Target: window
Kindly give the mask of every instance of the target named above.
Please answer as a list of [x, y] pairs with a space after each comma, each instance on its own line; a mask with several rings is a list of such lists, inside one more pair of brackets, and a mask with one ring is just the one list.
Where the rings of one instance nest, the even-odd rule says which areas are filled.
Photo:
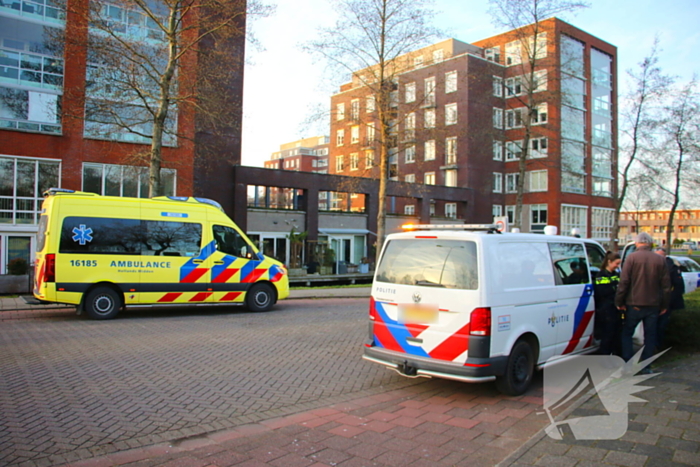
[[493, 175], [493, 192], [497, 193], [501, 193], [502, 191], [502, 174], [500, 173], [494, 172]]
[[374, 151], [372, 150], [369, 150], [365, 151], [365, 164], [366, 168], [370, 168], [374, 166]]
[[376, 131], [375, 126], [375, 122], [371, 122], [367, 125], [366, 144], [368, 145], [372, 144], [375, 140], [375, 133]]
[[612, 197], [612, 180], [607, 178], [593, 177], [593, 195], [595, 196]]
[[537, 33], [537, 37], [533, 36], [529, 38], [529, 55], [534, 57], [536, 59], [541, 59], [547, 56], [547, 32], [542, 32], [538, 34]]
[[410, 146], [407, 146], [404, 151], [405, 153], [405, 163], [414, 163], [415, 161], [415, 156], [416, 152], [414, 144]]
[[410, 113], [405, 116], [405, 124], [404, 141], [411, 141], [415, 139], [415, 121], [416, 119], [414, 111]]
[[522, 127], [523, 123], [522, 122], [522, 116], [524, 112], [525, 108], [517, 108], [515, 109], [511, 109], [506, 111], [506, 128], [513, 128]]
[[536, 192], [547, 191], [548, 184], [547, 183], [547, 170], [542, 170], [538, 171], [533, 171], [529, 172], [529, 188], [531, 192]]
[[513, 193], [517, 191], [518, 182], [519, 178], [519, 174], [517, 173], [508, 173], [510, 174], [506, 174], [506, 192], [509, 193]]
[[398, 154], [396, 154], [396, 148], [391, 148], [388, 159], [388, 176], [390, 180], [398, 180]]
[[432, 52], [433, 62], [436, 63], [443, 61], [444, 57], [444, 53], [443, 49], [437, 49]]
[[[148, 168], [144, 167], [126, 166], [88, 163], [84, 163], [82, 171], [82, 190], [88, 192], [109, 196], [122, 196], [148, 198], [149, 194], [149, 181]], [[161, 169], [161, 185], [164, 196], [175, 196], [177, 170], [172, 169]]]
[[234, 229], [228, 226], [214, 225], [213, 228], [213, 236], [215, 240], [217, 250], [229, 255], [244, 258], [252, 258], [254, 254], [253, 250], [239, 233]]
[[492, 216], [495, 217], [500, 217], [504, 214], [501, 213], [503, 212], [502, 207], [503, 209], [502, 205], [492, 205]]
[[343, 155], [339, 155], [337, 156], [336, 157], [336, 172], [342, 172], [344, 169], [344, 157]]
[[430, 283], [445, 289], [477, 290], [479, 285], [478, 280], [478, 268], [476, 243], [472, 241], [434, 239], [396, 239], [387, 242], [383, 255], [376, 274], [376, 280], [380, 282], [410, 285]]
[[436, 114], [435, 109], [426, 109], [424, 112], [424, 127], [427, 128], [435, 128], [436, 124]]
[[435, 83], [435, 77], [429, 77], [424, 80], [424, 96], [425, 94], [424, 105], [427, 106], [435, 106], [436, 102], [435, 95], [436, 84]]
[[543, 103], [538, 105], [536, 110], [532, 116], [532, 124], [539, 124], [547, 122], [547, 103]]
[[415, 56], [413, 60], [414, 66], [416, 68], [421, 67], [423, 63], [423, 56], [421, 55], [417, 55], [419, 56]]
[[394, 108], [398, 107], [399, 101], [399, 95], [398, 91], [391, 91], [389, 94], [389, 106], [393, 108]]
[[555, 284], [559, 286], [577, 284], [585, 284], [590, 283], [590, 277], [587, 264], [587, 257], [583, 245], [572, 243], [548, 243], [555, 273]]
[[607, 240], [611, 238], [612, 234], [612, 230], [615, 211], [614, 209], [592, 207], [591, 211], [592, 233], [592, 238], [597, 239], [603, 239]]
[[336, 120], [339, 121], [343, 120], [345, 117], [345, 104], [343, 103], [340, 103], [336, 104]]
[[453, 71], [445, 73], [445, 93], [451, 93], [457, 91], [457, 71]]
[[426, 172], [424, 175], [424, 184], [427, 185], [435, 185], [436, 181], [435, 176], [435, 172]]
[[415, 183], [415, 174], [406, 174], [404, 180], [405, 182], [410, 183]]
[[445, 186], [452, 187], [456, 187], [458, 186], [457, 177], [457, 170], [455, 169], [449, 169], [445, 171]]
[[359, 138], [360, 140], [359, 133], [359, 127], [360, 126], [356, 125], [351, 127], [351, 143], [354, 144], [359, 143]]
[[445, 143], [445, 165], [457, 164], [457, 137], [449, 137], [451, 138], [446, 138]]
[[486, 60], [498, 63], [500, 63], [500, 48], [498, 47], [493, 47], [495, 48], [491, 48], [485, 49], [485, 56]]
[[360, 110], [360, 103], [359, 99], [353, 99], [351, 102], [351, 118], [354, 122], [359, 120]]
[[376, 101], [375, 96], [368, 96], [366, 99], [366, 112], [369, 113], [374, 112], [376, 108]]
[[547, 157], [547, 152], [548, 142], [546, 137], [542, 137], [540, 138], [534, 138], [530, 140], [531, 149], [528, 157], [536, 158]]
[[[66, 217], [63, 222], [59, 248], [59, 253], [162, 256], [166, 263], [169, 256], [190, 257], [196, 256], [200, 250], [199, 242], [202, 237], [202, 224], [170, 221], [152, 221], [133, 219], [122, 219], [98, 217]], [[90, 231], [93, 240], [82, 244], [77, 241], [74, 232], [77, 228], [83, 231]]]
[[425, 161], [434, 160], [435, 158], [435, 141], [433, 140], [429, 140], [424, 143], [424, 159]]
[[493, 108], [493, 124], [494, 128], [501, 129], [503, 128], [503, 110], [499, 108]]
[[408, 103], [415, 102], [416, 98], [416, 86], [415, 82], [411, 82], [406, 84], [404, 89], [405, 97], [405, 102]]
[[457, 217], [457, 204], [455, 203], [446, 203], [445, 206], [445, 217], [451, 219], [456, 219]]
[[407, 215], [415, 215], [415, 205], [405, 205], [404, 208], [404, 214]]
[[520, 64], [522, 60], [521, 53], [521, 46], [520, 41], [513, 41], [505, 45], [506, 66], [516, 65]]
[[506, 161], [519, 160], [522, 155], [522, 141], [508, 141], [505, 146], [506, 150]]
[[0, 157], [0, 224], [36, 224], [38, 220], [38, 214], [41, 209], [43, 200], [43, 192], [52, 187], [60, 187], [60, 161], [42, 160], [12, 157]]
[[497, 97], [502, 97], [503, 95], [503, 80], [501, 77], [493, 76], [493, 95]]
[[506, 93], [507, 97], [518, 96], [523, 93], [522, 78], [520, 77], [515, 77], [513, 78], [509, 78], [505, 80]]
[[458, 114], [457, 103], [453, 103], [445, 105], [445, 125], [452, 125], [457, 123], [458, 118]]
[[503, 160], [503, 142], [499, 141], [494, 141], [493, 144], [493, 159], [496, 160]]
[[344, 144], [344, 137], [345, 133], [344, 129], [339, 129], [338, 131], [337, 129], [336, 140], [336, 146], [343, 146]]
[[514, 223], [515, 215], [515, 206], [511, 205], [510, 206], [506, 206], [506, 215], [509, 224], [513, 224]]
[[530, 205], [531, 220], [530, 231], [533, 232], [543, 232], [545, 227], [547, 223], [547, 205], [545, 204]]
[[351, 154], [350, 155], [350, 170], [358, 170], [359, 168], [359, 154], [357, 153], [353, 153]]
[[562, 235], [569, 235], [574, 228], [579, 229], [581, 235], [585, 237], [587, 233], [587, 207], [583, 206], [567, 205], [561, 205], [561, 231]]
[[534, 80], [532, 86], [533, 92], [539, 92], [547, 90], [547, 70], [540, 70], [535, 72], [534, 76]]

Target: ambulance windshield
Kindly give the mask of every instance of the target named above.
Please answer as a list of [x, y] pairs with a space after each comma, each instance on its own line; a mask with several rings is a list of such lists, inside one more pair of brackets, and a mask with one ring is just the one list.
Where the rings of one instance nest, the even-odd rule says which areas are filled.
[[476, 290], [478, 286], [478, 276], [476, 244], [470, 241], [431, 239], [396, 239], [389, 242], [379, 263], [376, 281], [398, 284], [439, 287], [454, 289]]

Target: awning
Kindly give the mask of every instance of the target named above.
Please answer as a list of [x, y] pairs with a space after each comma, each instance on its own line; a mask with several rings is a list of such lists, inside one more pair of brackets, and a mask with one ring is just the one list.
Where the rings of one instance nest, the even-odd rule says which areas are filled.
[[341, 235], [343, 234], [348, 235], [362, 235], [371, 234], [376, 236], [376, 233], [371, 232], [366, 229], [350, 229], [328, 228], [319, 228], [318, 230], [319, 234], [334, 235], [332, 234]]

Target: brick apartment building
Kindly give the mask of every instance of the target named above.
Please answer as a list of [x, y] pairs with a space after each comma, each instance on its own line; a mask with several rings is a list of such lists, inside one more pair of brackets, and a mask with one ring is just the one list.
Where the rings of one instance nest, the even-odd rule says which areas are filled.
[[[620, 213], [620, 228], [619, 237], [622, 243], [628, 242], [633, 240], [637, 233], [642, 232], [649, 233], [657, 244], [663, 245], [666, 241], [666, 230], [668, 221], [670, 214], [670, 210], [661, 211], [653, 210], [645, 211], [628, 211]], [[679, 210], [674, 213], [674, 229], [672, 237], [674, 241], [677, 239], [684, 242], [700, 240], [700, 210]]]
[[[79, 116], [85, 115], [91, 100], [100, 97], [90, 93], [89, 87], [92, 65], [87, 62], [88, 53], [84, 38], [90, 30], [86, 16], [75, 15], [76, 7], [87, 8], [87, 0], [67, 0], [65, 11], [49, 0], [16, 0], [0, 4], [0, 274], [5, 273], [8, 261], [19, 256], [29, 261], [34, 257], [38, 215], [44, 190], [53, 186], [119, 196], [148, 196], [147, 168], [137, 163], [127, 162], [134, 153], [149, 151], [150, 140]], [[163, 153], [162, 187], [166, 195], [206, 196], [218, 199], [225, 205], [232, 201], [231, 166], [240, 161], [240, 128], [229, 128], [222, 132], [213, 132], [203, 117], [192, 108], [171, 108], [170, 113], [179, 137], [165, 137]], [[242, 93], [244, 42], [242, 37], [235, 43], [226, 43], [231, 65], [226, 99], [240, 120]], [[158, 40], [145, 15], [104, 2], [103, 7], [116, 26], [147, 40]], [[199, 64], [196, 70], [186, 59], [178, 72], [181, 79], [206, 73], [206, 65]], [[71, 40], [57, 46], [56, 39], [62, 29]], [[230, 158], [213, 160], [203, 148]], [[210, 42], [204, 42], [201, 47], [216, 47]], [[149, 134], [147, 122], [141, 131]]]
[[[490, 222], [493, 216], [504, 215], [514, 218], [519, 152], [523, 137], [521, 100], [523, 93], [521, 77], [528, 71], [523, 64], [520, 42], [515, 30], [470, 44], [451, 39], [408, 53], [404, 60], [414, 66], [400, 74], [391, 100], [397, 114], [393, 130], [397, 140], [389, 159], [389, 179], [407, 182], [475, 189], [475, 201], [471, 204], [443, 200], [431, 206], [431, 215], [475, 222]], [[613, 221], [613, 191], [616, 185], [617, 141], [617, 80], [615, 47], [556, 18], [540, 22], [544, 46], [536, 68], [537, 90], [547, 96], [533, 120], [530, 156], [527, 161], [522, 226], [524, 231], [541, 232], [546, 224], [557, 225], [563, 234], [577, 228], [586, 236], [605, 241], [609, 239]], [[331, 97], [330, 173], [363, 177], [378, 177], [378, 126], [374, 100], [355, 75], [352, 81], [341, 86], [339, 92]], [[411, 199], [392, 199], [388, 204], [390, 211], [411, 215], [416, 209]]]
[[280, 145], [280, 150], [272, 154], [269, 160], [264, 162], [264, 168], [311, 172], [316, 173], [328, 173], [328, 168], [329, 140], [328, 136], [316, 136], [298, 140]]

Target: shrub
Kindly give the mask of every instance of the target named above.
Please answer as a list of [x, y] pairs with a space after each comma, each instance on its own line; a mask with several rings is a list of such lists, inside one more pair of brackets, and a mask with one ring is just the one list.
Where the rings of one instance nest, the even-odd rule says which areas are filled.
[[8, 262], [7, 268], [9, 275], [24, 275], [28, 273], [28, 264], [26, 260], [22, 258], [15, 258]]

